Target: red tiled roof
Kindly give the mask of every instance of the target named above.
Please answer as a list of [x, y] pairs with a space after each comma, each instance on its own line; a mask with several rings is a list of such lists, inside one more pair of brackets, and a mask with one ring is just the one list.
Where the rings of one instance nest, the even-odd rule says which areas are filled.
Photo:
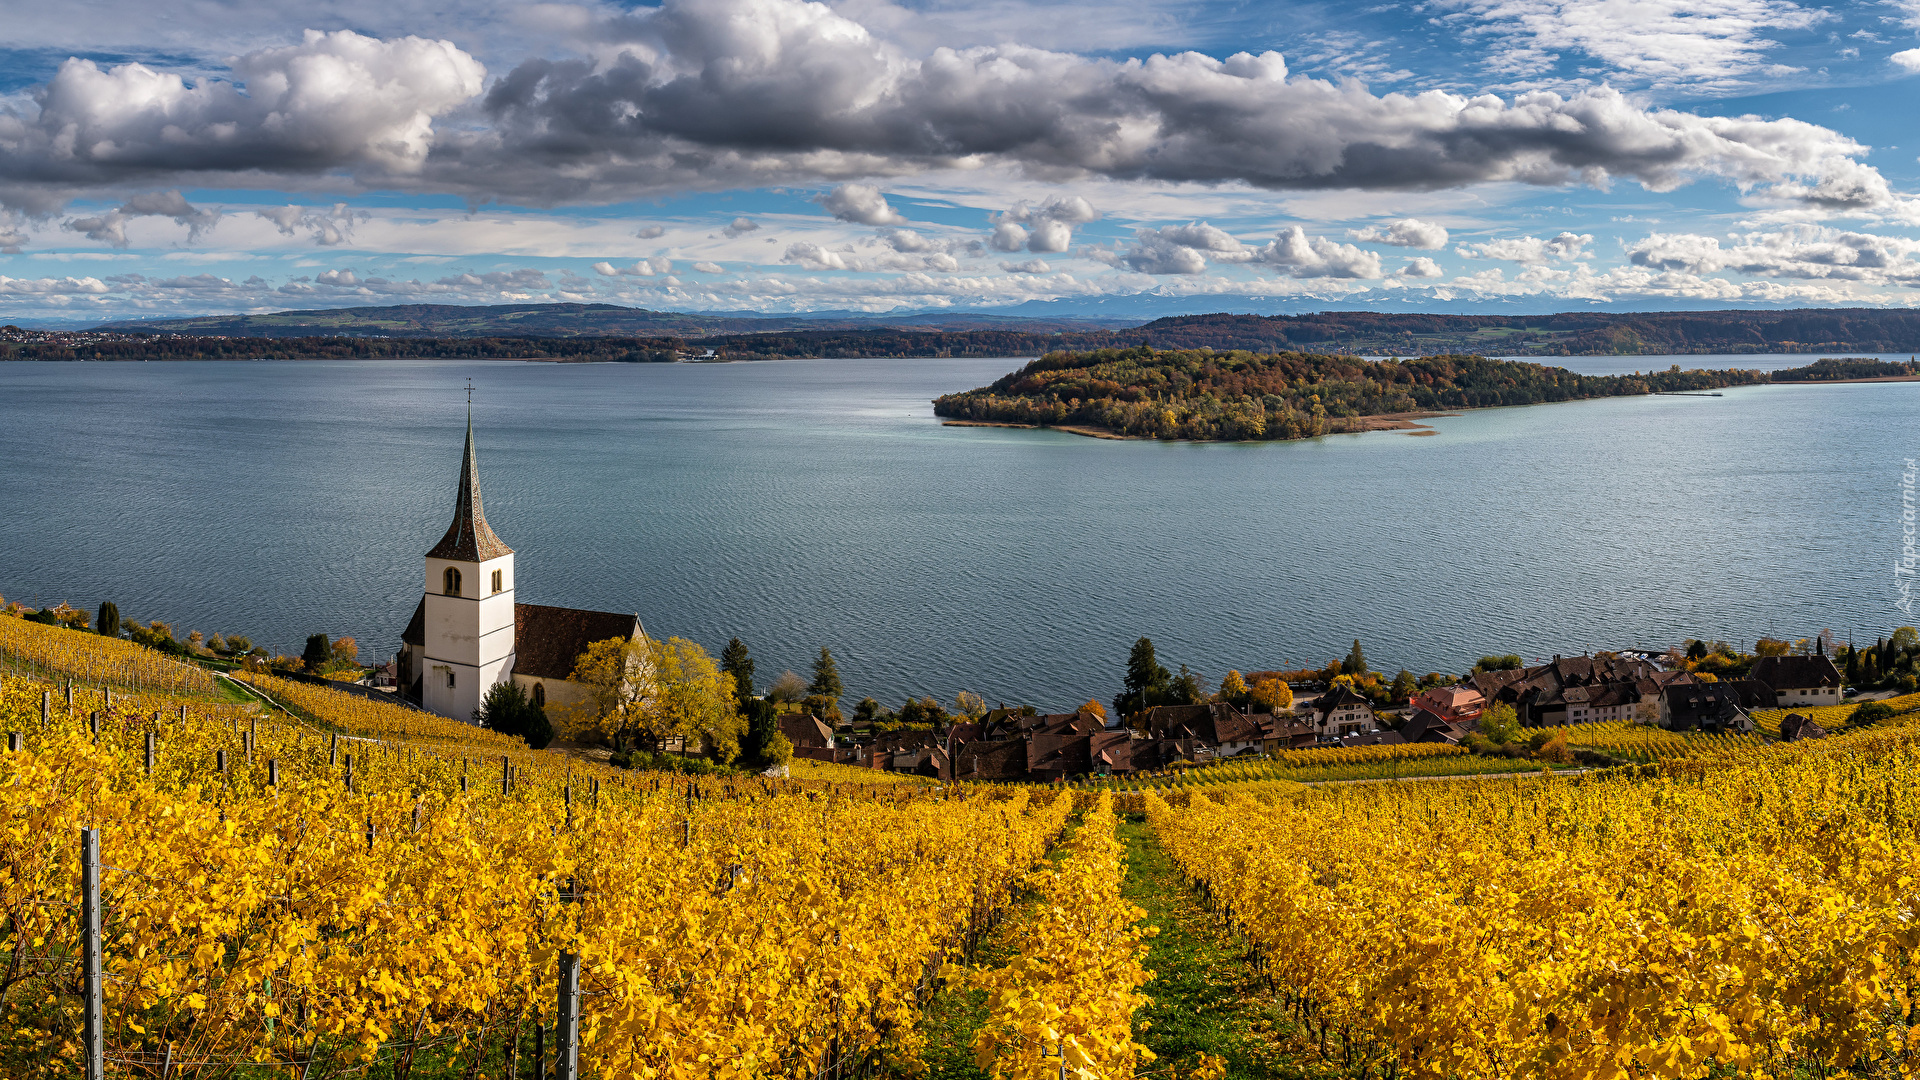
[[541, 678], [565, 679], [571, 675], [578, 657], [594, 642], [615, 638], [631, 638], [641, 631], [636, 615], [525, 604], [515, 604], [515, 674]]

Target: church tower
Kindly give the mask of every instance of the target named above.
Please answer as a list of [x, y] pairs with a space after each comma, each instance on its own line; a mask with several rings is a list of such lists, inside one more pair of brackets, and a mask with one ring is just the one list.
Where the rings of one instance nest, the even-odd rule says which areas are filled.
[[418, 676], [422, 706], [431, 712], [469, 722], [488, 689], [512, 678], [516, 657], [513, 552], [494, 533], [484, 517], [470, 411], [453, 521], [442, 539], [425, 556], [425, 588], [420, 612]]

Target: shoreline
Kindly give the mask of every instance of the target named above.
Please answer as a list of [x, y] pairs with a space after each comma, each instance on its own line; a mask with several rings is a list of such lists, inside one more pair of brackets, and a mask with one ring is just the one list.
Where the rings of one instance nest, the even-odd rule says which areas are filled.
[[1421, 411], [1336, 419], [1347, 425], [1340, 430], [1330, 430], [1320, 435], [1293, 439], [1211, 440], [1163, 439], [1153, 436], [1119, 434], [1109, 429], [1085, 425], [1058, 425], [1002, 421], [986, 421], [959, 419], [941, 419], [941, 425], [948, 427], [1003, 428], [1058, 431], [1085, 437], [1118, 441], [1190, 442], [1281, 442], [1302, 441], [1336, 435], [1359, 434], [1382, 431], [1400, 431], [1413, 436], [1437, 436], [1440, 432], [1418, 421], [1439, 418], [1456, 417], [1474, 409], [1466, 408], [1459, 411]]

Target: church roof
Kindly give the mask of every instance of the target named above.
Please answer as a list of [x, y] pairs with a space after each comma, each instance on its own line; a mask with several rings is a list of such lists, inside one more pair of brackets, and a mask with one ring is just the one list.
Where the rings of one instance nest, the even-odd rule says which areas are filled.
[[514, 674], [540, 678], [565, 679], [572, 674], [576, 661], [591, 643], [612, 638], [630, 638], [642, 632], [637, 615], [525, 604], [515, 604], [515, 653]]
[[424, 628], [424, 595], [417, 605], [402, 635], [403, 644], [423, 647], [425, 643]]
[[465, 446], [454, 517], [445, 535], [425, 557], [470, 562], [480, 562], [511, 554], [512, 550], [499, 539], [485, 519], [477, 468], [471, 419], [469, 415]]

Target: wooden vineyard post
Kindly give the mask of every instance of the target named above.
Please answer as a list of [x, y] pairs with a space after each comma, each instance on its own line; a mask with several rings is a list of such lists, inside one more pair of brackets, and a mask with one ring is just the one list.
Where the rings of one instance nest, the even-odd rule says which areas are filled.
[[502, 755], [502, 762], [501, 785], [501, 794], [504, 798], [510, 794], [510, 760], [506, 755]]
[[19, 751], [21, 742], [20, 732], [14, 731], [10, 731], [8, 734], [8, 751], [11, 753]]
[[[571, 951], [562, 951], [558, 957], [557, 1013], [554, 1080], [578, 1080], [578, 1052], [579, 1030], [578, 1000], [579, 996], [579, 956]], [[562, 903], [574, 903], [576, 899], [573, 883], [569, 879], [561, 895]]]
[[85, 1080], [105, 1080], [102, 984], [99, 830], [92, 828], [81, 828], [82, 889], [82, 942], [85, 1002], [84, 1007], [83, 1047]]
[[51, 701], [51, 691], [46, 691], [42, 693], [41, 710], [41, 725], [43, 730], [47, 729], [50, 725]]
[[350, 792], [353, 790], [353, 774], [354, 760], [352, 755], [350, 754], [344, 756], [344, 781], [346, 789]]
[[145, 734], [144, 741], [144, 771], [146, 776], [151, 776], [155, 765], [156, 749], [156, 735], [150, 731]]
[[278, 766], [277, 759], [269, 759], [267, 762], [267, 782], [270, 787], [278, 787]]

